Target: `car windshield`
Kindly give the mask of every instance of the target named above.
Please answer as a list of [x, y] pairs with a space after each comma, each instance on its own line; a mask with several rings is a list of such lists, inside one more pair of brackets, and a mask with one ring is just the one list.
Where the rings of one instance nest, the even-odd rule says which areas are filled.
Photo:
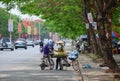
[[31, 39], [25, 39], [28, 41], [34, 41]]
[[27, 42], [33, 42], [33, 40], [31, 39], [26, 39]]
[[21, 39], [17, 39], [16, 41], [25, 41], [25, 39], [19, 38]]
[[4, 40], [3, 38], [3, 42], [10, 42], [9, 38], [5, 38]]

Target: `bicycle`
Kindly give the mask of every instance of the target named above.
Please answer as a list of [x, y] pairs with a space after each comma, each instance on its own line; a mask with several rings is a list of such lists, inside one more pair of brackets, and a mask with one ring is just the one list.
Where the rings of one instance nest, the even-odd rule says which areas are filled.
[[[78, 60], [78, 56], [79, 52], [75, 50], [75, 51], [72, 52], [68, 57], [68, 59], [67, 59], [66, 57], [66, 62], [63, 58], [62, 62], [64, 68], [65, 65], [66, 68], [72, 66], [75, 72], [76, 71], [80, 71], [79, 61]], [[69, 59], [71, 62], [68, 62], [68, 60]]]
[[79, 63], [77, 59], [73, 59], [75, 60], [71, 60], [72, 66], [75, 71], [80, 71]]
[[63, 59], [62, 60], [63, 69], [64, 68], [68, 69], [66, 68], [72, 66], [74, 70], [75, 71], [79, 71], [80, 70], [79, 63], [77, 59], [71, 60], [71, 62], [68, 62], [68, 59], [67, 62]]
[[[54, 62], [52, 58], [51, 57], [50, 55], [50, 65], [49, 62], [48, 57], [41, 58], [42, 62], [39, 66], [41, 67], [41, 70], [43, 70], [47, 67], [49, 67], [51, 71], [52, 70], [54, 69]], [[51, 66], [51, 67], [50, 68], [50, 66]]]

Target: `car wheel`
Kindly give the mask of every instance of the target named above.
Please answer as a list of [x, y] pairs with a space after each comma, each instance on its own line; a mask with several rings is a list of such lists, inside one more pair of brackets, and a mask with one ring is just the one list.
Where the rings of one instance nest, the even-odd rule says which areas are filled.
[[3, 50], [4, 49], [0, 49], [2, 52]]
[[34, 46], [35, 45], [31, 46], [34, 47]]
[[27, 49], [27, 47], [24, 48]]
[[17, 47], [14, 48], [17, 49]]
[[11, 50], [12, 51], [14, 51], [13, 47]]

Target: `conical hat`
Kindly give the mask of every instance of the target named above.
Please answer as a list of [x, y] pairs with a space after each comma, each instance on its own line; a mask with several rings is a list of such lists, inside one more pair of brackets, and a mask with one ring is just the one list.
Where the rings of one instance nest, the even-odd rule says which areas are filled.
[[64, 42], [60, 40], [55, 43], [64, 43]]

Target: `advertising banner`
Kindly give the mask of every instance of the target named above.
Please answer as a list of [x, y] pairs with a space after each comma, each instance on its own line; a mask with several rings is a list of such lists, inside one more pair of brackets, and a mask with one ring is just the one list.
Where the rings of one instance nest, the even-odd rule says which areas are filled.
[[8, 30], [9, 32], [13, 32], [13, 21], [14, 20], [10, 19], [8, 21]]
[[97, 30], [97, 22], [93, 22], [92, 25], [94, 28], [94, 30]]
[[86, 23], [86, 29], [89, 29], [89, 23]]
[[22, 24], [20, 23], [18, 23], [18, 33], [22, 33]]
[[88, 17], [89, 23], [93, 23], [93, 20], [92, 13], [88, 13], [87, 15]]

